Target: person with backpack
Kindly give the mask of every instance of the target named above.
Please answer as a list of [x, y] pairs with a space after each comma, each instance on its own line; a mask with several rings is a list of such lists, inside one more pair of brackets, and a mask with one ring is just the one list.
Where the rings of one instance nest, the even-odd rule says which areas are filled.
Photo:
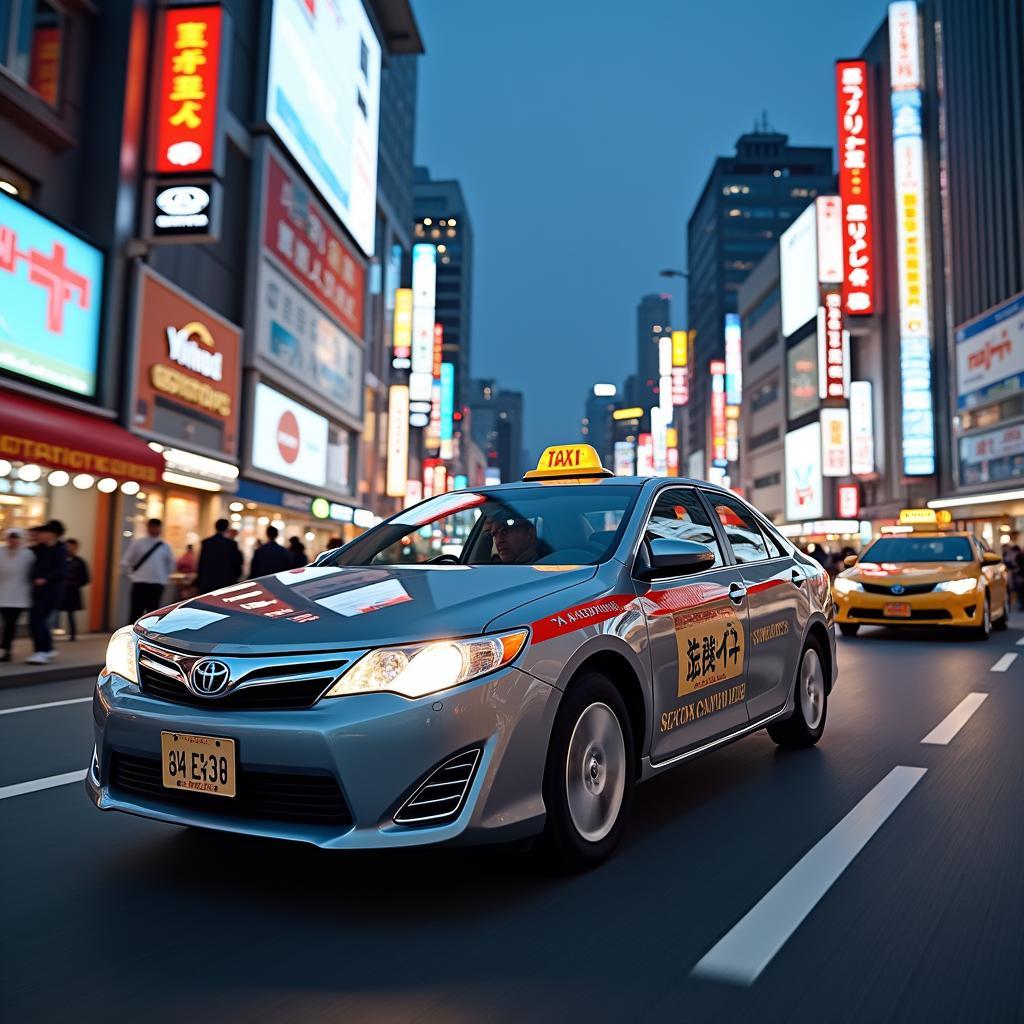
[[135, 622], [143, 615], [160, 607], [164, 589], [171, 574], [174, 570], [174, 560], [171, 548], [162, 538], [162, 520], [154, 518], [147, 521], [147, 532], [145, 536], [135, 538], [129, 543], [120, 563], [132, 582], [130, 621]]

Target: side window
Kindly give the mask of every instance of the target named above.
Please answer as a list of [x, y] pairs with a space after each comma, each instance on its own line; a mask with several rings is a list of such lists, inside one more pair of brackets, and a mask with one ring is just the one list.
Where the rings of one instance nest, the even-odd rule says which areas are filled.
[[725, 495], [705, 492], [721, 523], [737, 560], [740, 564], [766, 560], [771, 557], [763, 535], [753, 516], [740, 502]]
[[715, 553], [715, 568], [725, 564], [713, 527], [694, 488], [674, 488], [662, 491], [658, 497], [647, 527], [647, 537], [690, 540], [705, 545]]

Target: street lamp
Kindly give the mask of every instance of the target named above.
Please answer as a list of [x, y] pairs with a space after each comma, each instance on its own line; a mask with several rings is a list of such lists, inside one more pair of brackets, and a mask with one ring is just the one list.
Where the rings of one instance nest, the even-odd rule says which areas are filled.
[[676, 269], [668, 268], [666, 269], [662, 269], [659, 273], [660, 277], [671, 278], [676, 277], [684, 279], [688, 281], [690, 277], [689, 272]]

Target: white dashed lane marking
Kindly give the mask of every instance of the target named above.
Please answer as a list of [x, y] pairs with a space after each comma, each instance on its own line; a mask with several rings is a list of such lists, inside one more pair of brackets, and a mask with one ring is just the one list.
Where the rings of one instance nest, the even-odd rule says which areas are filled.
[[92, 701], [92, 697], [79, 698], [22, 706], [12, 708], [0, 709], [0, 715], [6, 715], [55, 707], [71, 705], [88, 702]]
[[691, 973], [697, 977], [743, 985], [751, 985], [844, 871], [924, 775], [927, 769], [897, 765], [827, 834], [697, 963]]
[[61, 774], [2, 787], [0, 787], [0, 800], [11, 798], [82, 781], [86, 775], [86, 769]]
[[1003, 673], [1007, 671], [1010, 667], [1018, 658], [1018, 654], [1012, 652], [1002, 655], [1000, 658], [991, 668], [991, 672]]
[[968, 694], [946, 718], [921, 741], [923, 744], [948, 745], [951, 741], [986, 699], [989, 694], [973, 692]]

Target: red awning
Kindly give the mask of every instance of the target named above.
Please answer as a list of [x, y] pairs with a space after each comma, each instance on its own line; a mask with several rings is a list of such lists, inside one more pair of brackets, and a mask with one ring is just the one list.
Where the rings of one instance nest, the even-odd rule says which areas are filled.
[[53, 403], [49, 403], [0, 388], [0, 458], [64, 470], [72, 474], [87, 473], [96, 477], [112, 477], [122, 481], [134, 480], [142, 484], [160, 482], [164, 464], [163, 457], [130, 432], [106, 420]]

